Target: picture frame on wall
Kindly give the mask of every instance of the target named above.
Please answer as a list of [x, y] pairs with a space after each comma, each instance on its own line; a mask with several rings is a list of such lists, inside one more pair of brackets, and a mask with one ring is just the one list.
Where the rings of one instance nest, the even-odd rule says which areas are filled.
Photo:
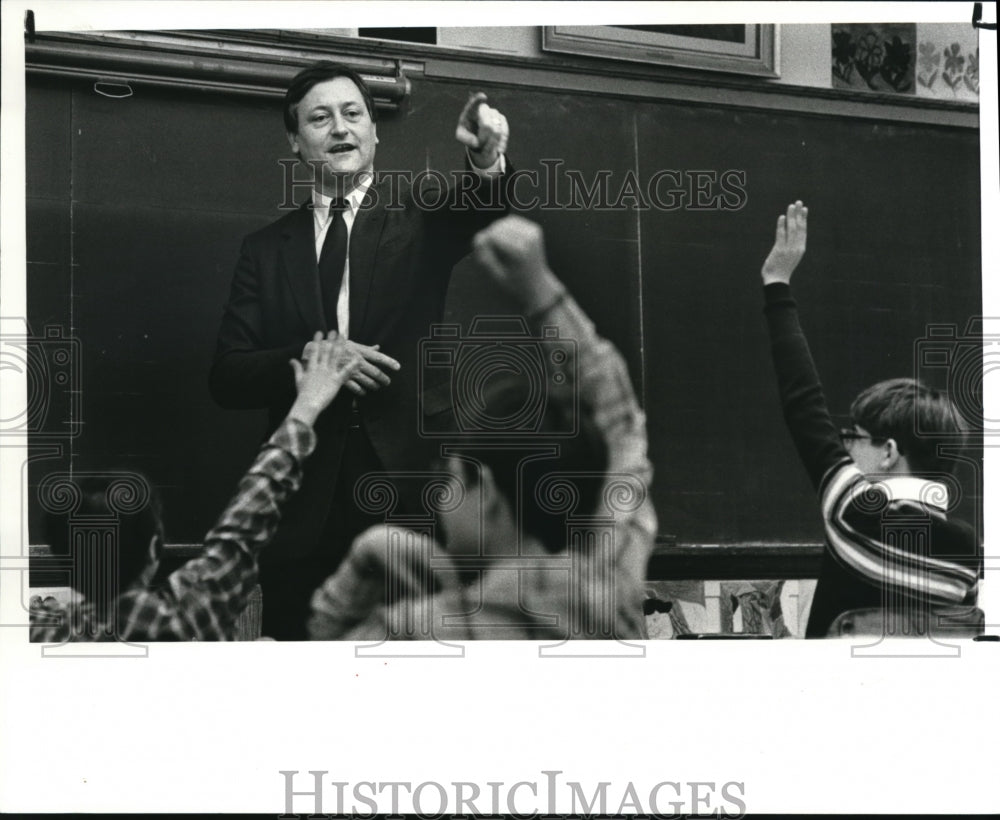
[[774, 24], [707, 24], [703, 25], [635, 25], [589, 26], [560, 25], [543, 27], [542, 46], [544, 51], [664, 65], [686, 68], [774, 78], [779, 76], [778, 26]]

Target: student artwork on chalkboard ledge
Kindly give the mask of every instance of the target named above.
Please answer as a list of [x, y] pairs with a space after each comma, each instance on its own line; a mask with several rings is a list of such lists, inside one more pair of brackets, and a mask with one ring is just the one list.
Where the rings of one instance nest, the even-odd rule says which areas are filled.
[[832, 84], [834, 88], [842, 88], [914, 95], [916, 91], [915, 73], [916, 41], [916, 23], [871, 24], [832, 24]]
[[809, 579], [736, 580], [688, 579], [647, 581], [643, 606], [648, 638], [654, 640], [689, 638], [742, 638], [775, 639], [803, 638], [816, 581]]

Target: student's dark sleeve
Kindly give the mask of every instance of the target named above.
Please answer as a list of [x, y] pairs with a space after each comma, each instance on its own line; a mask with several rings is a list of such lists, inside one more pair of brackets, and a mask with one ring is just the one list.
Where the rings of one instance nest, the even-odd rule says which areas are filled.
[[833, 467], [851, 461], [840, 440], [837, 428], [831, 419], [822, 387], [807, 341], [800, 325], [797, 307], [788, 284], [774, 283], [764, 287], [765, 305], [764, 310], [769, 330], [772, 355], [785, 420], [801, 458], [815, 487], [819, 488], [823, 478]]

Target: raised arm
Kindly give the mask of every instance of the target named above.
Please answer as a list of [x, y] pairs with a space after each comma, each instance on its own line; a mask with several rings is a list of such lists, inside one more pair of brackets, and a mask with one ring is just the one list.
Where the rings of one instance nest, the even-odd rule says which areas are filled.
[[471, 95], [459, 118], [455, 136], [458, 141], [467, 147], [470, 162], [474, 168], [486, 171], [490, 170], [503, 171], [502, 165], [509, 137], [509, 127], [506, 117], [496, 109], [489, 106], [487, 102], [487, 95], [481, 91]]
[[[936, 603], [958, 603], [969, 600], [976, 592], [977, 572], [959, 563], [906, 546], [888, 543], [884, 531], [888, 520], [884, 514], [894, 500], [886, 484], [866, 476], [850, 457], [829, 414], [822, 387], [803, 332], [788, 283], [805, 250], [807, 209], [796, 201], [778, 221], [775, 243], [762, 268], [767, 316], [774, 362], [785, 419], [811, 480], [819, 490], [828, 547], [840, 565], [869, 584], [886, 590], [894, 588], [915, 596], [924, 596]], [[914, 505], [917, 516], [929, 515], [918, 506]]]
[[[300, 487], [303, 463], [315, 447], [314, 423], [359, 365], [359, 357], [332, 333], [327, 340], [317, 339], [312, 357], [303, 363], [292, 361], [291, 370], [298, 394], [286, 419], [263, 446], [253, 465], [240, 481], [237, 492], [205, 539], [205, 552], [171, 574], [161, 588], [151, 590], [136, 588], [125, 593], [117, 599], [117, 635], [128, 640], [218, 640], [232, 637], [234, 625], [257, 581], [257, 554], [270, 541], [278, 525], [283, 504]], [[64, 618], [62, 625], [32, 628], [32, 640], [58, 641], [100, 634], [85, 624]], [[80, 627], [78, 634], [70, 634], [73, 627]]]
[[800, 325], [797, 307], [790, 290], [790, 279], [806, 250], [808, 209], [799, 201], [789, 206], [786, 213], [778, 218], [774, 245], [764, 263], [761, 273], [764, 286], [766, 316], [770, 335], [772, 355], [785, 420], [801, 458], [814, 485], [819, 487], [824, 475], [833, 467], [850, 459], [841, 442], [837, 429], [830, 416], [824, 392], [805, 336]]
[[448, 206], [424, 210], [428, 232], [432, 238], [433, 268], [447, 278], [453, 267], [471, 251], [471, 241], [476, 234], [509, 211], [512, 170], [505, 153], [509, 136], [507, 117], [488, 104], [485, 93], [472, 94], [459, 116], [455, 134], [456, 140], [465, 147], [466, 169], [456, 175], [448, 191], [432, 189], [435, 184], [434, 177], [424, 178], [421, 202], [439, 202], [445, 197]]
[[[562, 375], [569, 377], [576, 373], [575, 391], [581, 413], [590, 414], [605, 442], [608, 454], [607, 475], [601, 498], [608, 499], [623, 478], [626, 484], [620, 487], [626, 497], [633, 489], [637, 494], [622, 505], [628, 512], [615, 512], [615, 552], [617, 637], [640, 637], [644, 635], [641, 606], [642, 586], [656, 532], [656, 520], [649, 492], [653, 469], [647, 455], [645, 417], [636, 400], [624, 360], [612, 344], [596, 334], [593, 324], [548, 267], [541, 228], [521, 217], [511, 216], [495, 223], [475, 239], [476, 260], [518, 297], [536, 332], [545, 327], [557, 327], [561, 338], [575, 341], [576, 361], [557, 365]], [[557, 366], [546, 357], [548, 368]]]

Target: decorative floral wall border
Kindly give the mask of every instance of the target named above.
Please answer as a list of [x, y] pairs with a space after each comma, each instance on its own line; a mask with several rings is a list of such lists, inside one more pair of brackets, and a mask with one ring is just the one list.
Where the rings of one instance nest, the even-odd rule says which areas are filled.
[[956, 96], [963, 87], [979, 96], [979, 47], [974, 53], [962, 54], [961, 44], [954, 42], [940, 50], [935, 42], [923, 41], [918, 45], [917, 81], [920, 86], [932, 91], [938, 79], [951, 90], [952, 94]]

